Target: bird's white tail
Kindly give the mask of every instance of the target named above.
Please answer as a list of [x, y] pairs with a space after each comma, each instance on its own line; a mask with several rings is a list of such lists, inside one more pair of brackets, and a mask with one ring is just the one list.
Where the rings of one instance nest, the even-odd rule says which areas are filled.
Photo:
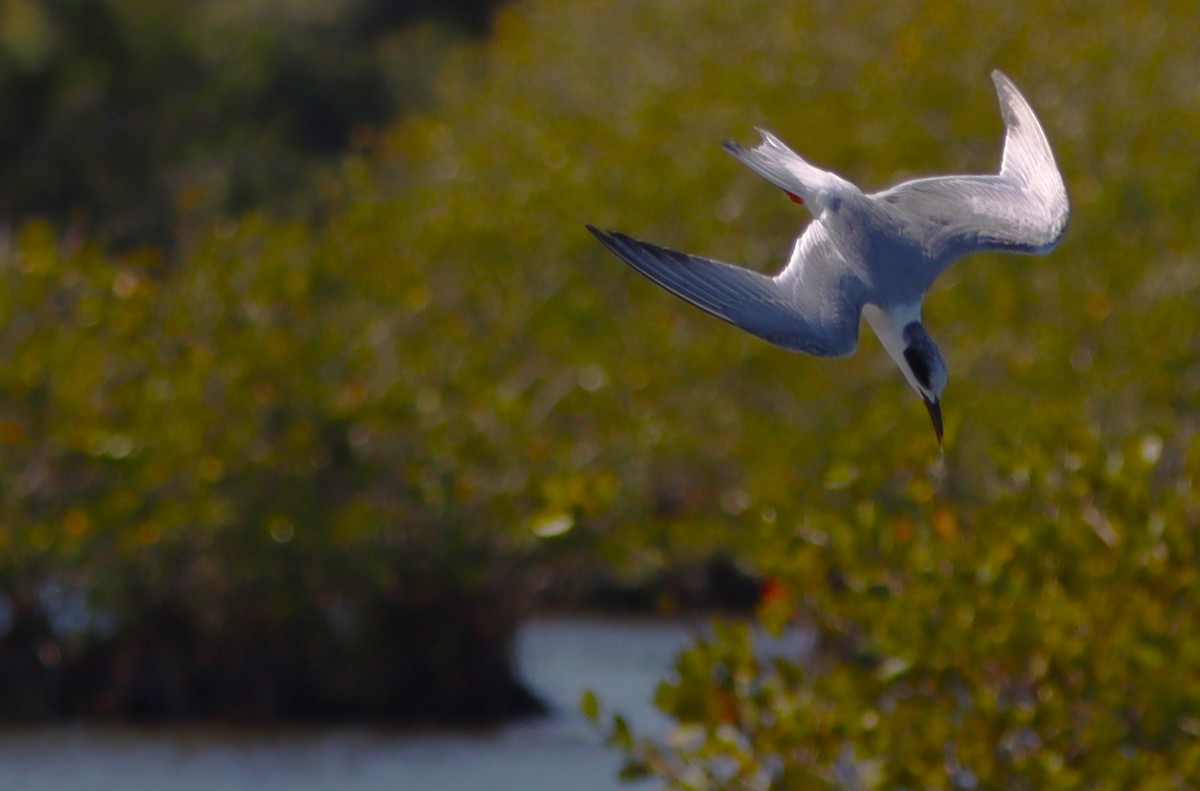
[[753, 148], [747, 149], [728, 141], [723, 144], [726, 149], [748, 167], [789, 194], [800, 198], [809, 205], [814, 214], [819, 214], [826, 206], [830, 197], [848, 191], [859, 192], [854, 185], [831, 172], [815, 167], [766, 130], [757, 129], [763, 139], [761, 143]]

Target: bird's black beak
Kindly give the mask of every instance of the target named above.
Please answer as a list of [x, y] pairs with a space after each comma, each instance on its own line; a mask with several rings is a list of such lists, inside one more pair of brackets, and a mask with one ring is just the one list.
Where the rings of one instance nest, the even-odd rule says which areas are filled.
[[943, 438], [943, 426], [942, 415], [940, 405], [940, 400], [934, 399], [932, 400], [922, 395], [924, 402], [932, 422], [940, 448], [942, 446]]

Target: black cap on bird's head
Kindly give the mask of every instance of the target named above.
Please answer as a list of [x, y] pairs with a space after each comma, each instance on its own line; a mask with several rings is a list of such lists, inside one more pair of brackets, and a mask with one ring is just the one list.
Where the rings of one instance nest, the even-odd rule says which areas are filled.
[[903, 355], [907, 368], [904, 372], [910, 383], [922, 397], [928, 412], [940, 446], [943, 439], [943, 424], [940, 403], [940, 396], [948, 380], [947, 368], [938, 348], [919, 322], [912, 322], [903, 328], [903, 337], [905, 344]]

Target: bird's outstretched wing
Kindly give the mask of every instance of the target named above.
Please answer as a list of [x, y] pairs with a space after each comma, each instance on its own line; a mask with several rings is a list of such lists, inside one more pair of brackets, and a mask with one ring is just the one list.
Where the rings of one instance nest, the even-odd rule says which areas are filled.
[[889, 211], [900, 224], [906, 237], [920, 245], [928, 268], [920, 274], [926, 288], [955, 259], [973, 251], [989, 249], [1036, 254], [1047, 252], [1057, 244], [1065, 231], [1069, 214], [1069, 204], [1063, 180], [1043, 131], [1031, 107], [1010, 80], [999, 71], [992, 72], [1006, 129], [1005, 143], [1000, 171], [998, 175], [934, 177], [910, 181], [870, 197], [889, 206]]
[[863, 291], [862, 283], [841, 260], [835, 246], [818, 222], [812, 224], [797, 243], [789, 265], [774, 279], [748, 269], [646, 243], [620, 233], [608, 233], [586, 226], [603, 244], [647, 278], [694, 305], [746, 331], [783, 348], [828, 357], [849, 355], [856, 349]]

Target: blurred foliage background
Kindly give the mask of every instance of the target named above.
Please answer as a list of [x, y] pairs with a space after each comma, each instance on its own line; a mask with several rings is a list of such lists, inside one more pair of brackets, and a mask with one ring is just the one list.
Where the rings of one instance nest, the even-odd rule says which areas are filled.
[[174, 249], [222, 217], [259, 209], [285, 217], [319, 217], [335, 184], [337, 154], [365, 143], [373, 129], [429, 105], [431, 80], [449, 54], [486, 33], [494, 0], [247, 0], [101, 0], [5, 0], [0, 5], [0, 100], [6, 118], [0, 129], [0, 214], [10, 218], [46, 216], [119, 249], [146, 244]]
[[[353, 50], [374, 63], [394, 102], [343, 125], [334, 160], [283, 122], [256, 144], [266, 165], [309, 152], [319, 164], [282, 174], [247, 203], [176, 163], [180, 193], [208, 195], [179, 256], [110, 246], [120, 230], [66, 233], [53, 202], [28, 204], [61, 224], [19, 223], [2, 253], [0, 411], [1, 582], [11, 625], [47, 614], [31, 663], [46, 675], [109, 640], [108, 679], [147, 654], [137, 635], [160, 634], [164, 612], [189, 637], [171, 650], [211, 675], [238, 656], [304, 656], [345, 670], [309, 708], [362, 696], [363, 674], [453, 666], [465, 643], [409, 616], [459, 602], [460, 622], [501, 631], [529, 600], [600, 567], [631, 580], [724, 552], [771, 581], [757, 623], [723, 627], [682, 657], [658, 697], [679, 726], [661, 742], [612, 726], [633, 775], [650, 772], [679, 788], [966, 788], [1187, 787], [1200, 772], [1200, 654], [1197, 557], [1197, 250], [1194, 229], [1200, 103], [1195, 5], [1181, 2], [833, 3], [529, 0], [500, 9], [486, 43], [442, 46], [408, 26]], [[868, 332], [855, 358], [829, 361], [785, 354], [695, 311], [629, 272], [582, 229], [584, 221], [769, 271], [778, 267], [806, 214], [719, 150], [720, 139], [752, 140], [754, 125], [769, 127], [806, 156], [872, 190], [928, 173], [994, 171], [1003, 133], [988, 73], [1003, 68], [1035, 105], [1065, 173], [1074, 213], [1065, 243], [1047, 259], [973, 255], [938, 281], [924, 313], [950, 364], [945, 457], [938, 454], [921, 406]], [[367, 5], [347, 3], [344, 10], [284, 36], [293, 17], [269, 13], [272, 39], [325, 58], [326, 33]], [[239, 65], [225, 93], [198, 83], [270, 114], [278, 90]], [[815, 661], [802, 661], [752, 636], [804, 625], [820, 635]], [[186, 108], [161, 111], [203, 141], [240, 139], [197, 132], [187, 94], [165, 91]], [[252, 178], [233, 148], [211, 152], [212, 173]], [[398, 101], [420, 49], [431, 75], [408, 105]], [[404, 640], [436, 648], [434, 661], [398, 656]], [[3, 177], [6, 202], [54, 183], [23, 188]], [[182, 148], [157, 132], [143, 152]], [[126, 2], [135, 20], [173, 20]]]

